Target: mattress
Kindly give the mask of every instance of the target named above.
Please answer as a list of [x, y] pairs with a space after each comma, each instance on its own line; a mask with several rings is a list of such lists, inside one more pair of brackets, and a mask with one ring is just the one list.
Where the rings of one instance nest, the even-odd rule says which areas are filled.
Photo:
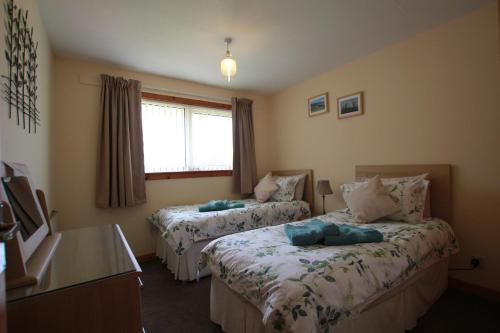
[[[262, 324], [268, 329], [284, 332], [330, 332], [340, 323], [360, 313], [364, 306], [423, 269], [458, 252], [458, 244], [450, 225], [439, 219], [431, 219], [425, 223], [415, 224], [381, 220], [369, 225], [361, 225], [379, 230], [384, 236], [384, 241], [380, 243], [359, 244], [346, 246], [330, 246], [316, 245], [305, 247], [298, 247], [291, 245], [285, 235], [283, 226], [268, 227], [224, 237], [212, 242], [203, 249], [200, 268], [208, 267], [213, 274], [228, 287], [259, 310], [262, 315]], [[319, 217], [326, 222], [354, 224], [351, 216], [343, 210]]]

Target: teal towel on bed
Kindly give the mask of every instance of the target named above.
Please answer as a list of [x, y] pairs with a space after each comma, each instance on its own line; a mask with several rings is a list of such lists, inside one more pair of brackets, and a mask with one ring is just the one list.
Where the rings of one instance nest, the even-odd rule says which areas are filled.
[[333, 223], [325, 223], [324, 227], [323, 228], [323, 233], [325, 237], [328, 236], [336, 236], [340, 234], [340, 231], [339, 226]]
[[349, 245], [353, 244], [362, 243], [383, 242], [383, 235], [378, 230], [365, 228], [360, 228], [355, 226], [345, 225], [340, 225], [339, 227], [340, 235], [325, 235], [324, 240], [324, 244], [328, 246], [335, 245]]
[[238, 201], [230, 200], [212, 200], [207, 203], [208, 204], [200, 205], [198, 208], [199, 212], [204, 212], [219, 211], [238, 208], [243, 208], [245, 207], [244, 203]]
[[383, 242], [383, 235], [378, 230], [358, 227], [349, 225], [339, 225], [332, 223], [327, 223], [319, 219], [313, 219], [302, 225], [284, 224], [284, 230], [286, 235], [293, 245], [298, 246], [302, 246], [313, 245], [321, 242], [325, 245], [329, 246], [336, 245], [350, 245], [360, 243]]
[[285, 224], [284, 229], [285, 233], [293, 245], [298, 246], [303, 246], [316, 244], [324, 238], [324, 234], [323, 231], [326, 224], [322, 221], [318, 219], [313, 219], [303, 225], [297, 225]]

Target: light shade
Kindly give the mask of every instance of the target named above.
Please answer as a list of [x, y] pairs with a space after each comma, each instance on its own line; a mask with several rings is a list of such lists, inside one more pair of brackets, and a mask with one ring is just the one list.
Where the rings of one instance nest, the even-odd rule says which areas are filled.
[[316, 189], [318, 194], [322, 195], [326, 195], [333, 194], [332, 188], [331, 188], [329, 180], [318, 180]]
[[231, 78], [232, 77], [236, 75], [237, 68], [236, 63], [236, 62], [229, 51], [226, 54], [225, 58], [221, 60], [221, 62], [220, 66], [222, 75], [227, 78], [228, 82], [230, 82]]

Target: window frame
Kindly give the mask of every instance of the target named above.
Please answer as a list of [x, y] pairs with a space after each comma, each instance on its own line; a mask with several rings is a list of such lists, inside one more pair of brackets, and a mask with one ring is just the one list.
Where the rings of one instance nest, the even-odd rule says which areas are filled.
[[[146, 100], [150, 100], [183, 105], [195, 106], [228, 111], [232, 110], [232, 106], [229, 104], [200, 100], [167, 95], [145, 92], [141, 92], [141, 99]], [[145, 178], [147, 181], [152, 180], [179, 179], [209, 177], [226, 177], [234, 175], [232, 170], [204, 170], [202, 171], [183, 171], [163, 172], [145, 173]]]

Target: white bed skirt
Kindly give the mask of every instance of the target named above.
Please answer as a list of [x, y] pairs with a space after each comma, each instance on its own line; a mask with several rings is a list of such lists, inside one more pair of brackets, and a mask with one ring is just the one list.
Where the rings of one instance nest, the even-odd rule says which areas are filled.
[[[207, 240], [194, 243], [181, 257], [177, 256], [165, 239], [161, 237], [161, 233], [157, 232], [156, 249], [156, 254], [173, 274], [177, 280], [188, 281], [192, 281], [197, 279], [197, 269], [201, 251], [212, 240]], [[200, 278], [211, 274], [207, 267], [200, 272]]]
[[[448, 258], [436, 263], [421, 271], [388, 292], [365, 305], [358, 315], [354, 315], [347, 319], [342, 321], [330, 332], [337, 333], [353, 333], [360, 332], [401, 333], [416, 326], [417, 321], [446, 290], [448, 281]], [[220, 325], [225, 332], [234, 333], [263, 333], [273, 332], [272, 327], [267, 328], [263, 325], [261, 312], [254, 306], [228, 287], [216, 276], [212, 276], [211, 289], [211, 320]]]

